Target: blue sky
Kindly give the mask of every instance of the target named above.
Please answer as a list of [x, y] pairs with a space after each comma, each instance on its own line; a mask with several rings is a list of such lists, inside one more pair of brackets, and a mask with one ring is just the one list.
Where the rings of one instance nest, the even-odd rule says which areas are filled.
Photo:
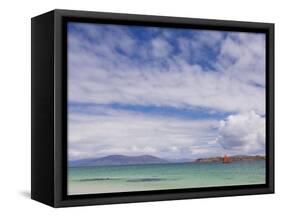
[[113, 154], [138, 155], [149, 154], [165, 158], [193, 158], [208, 156], [216, 156], [224, 154], [264, 154], [265, 146], [265, 84], [265, 36], [261, 34], [167, 28], [98, 24], [68, 23], [68, 53], [69, 95], [68, 101], [69, 113], [69, 159], [76, 159], [98, 157]]

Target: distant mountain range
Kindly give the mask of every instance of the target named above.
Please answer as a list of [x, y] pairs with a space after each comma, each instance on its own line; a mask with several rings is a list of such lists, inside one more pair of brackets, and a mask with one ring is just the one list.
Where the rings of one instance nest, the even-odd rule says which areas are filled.
[[159, 158], [154, 156], [148, 155], [135, 156], [115, 155], [109, 155], [111, 156], [107, 156], [99, 158], [82, 159], [80, 160], [70, 161], [69, 166], [73, 167], [90, 166], [113, 165], [120, 165], [149, 164], [157, 164], [170, 163], [170, 161]]
[[[131, 156], [119, 155], [110, 155], [105, 157], [97, 158], [92, 158], [70, 161], [69, 164], [70, 167], [83, 167], [92, 166], [115, 165], [135, 165], [154, 164], [177, 163], [185, 163], [190, 162], [201, 163], [218, 162], [222, 162], [223, 158], [224, 157], [220, 157], [200, 158], [195, 160], [187, 159], [168, 159], [170, 160], [160, 158], [150, 155]], [[231, 156], [229, 157], [231, 161], [256, 160], [263, 160], [266, 158], [263, 156], [250, 156], [238, 155], [236, 156]]]

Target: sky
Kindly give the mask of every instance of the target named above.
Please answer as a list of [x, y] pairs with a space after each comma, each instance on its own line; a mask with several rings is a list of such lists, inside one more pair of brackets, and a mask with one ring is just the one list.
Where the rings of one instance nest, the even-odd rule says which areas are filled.
[[194, 159], [205, 157], [242, 154], [247, 155], [265, 154], [265, 35], [261, 33], [250, 33], [137, 26], [83, 23], [70, 22], [67, 27], [68, 61], [68, 152], [69, 160], [100, 157], [117, 154], [133, 156], [144, 155], [152, 155], [167, 159]]

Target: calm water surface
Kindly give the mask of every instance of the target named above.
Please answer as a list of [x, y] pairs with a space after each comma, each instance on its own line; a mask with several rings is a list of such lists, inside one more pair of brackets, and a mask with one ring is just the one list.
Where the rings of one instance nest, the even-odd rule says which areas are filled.
[[170, 164], [148, 165], [133, 165], [111, 166], [82, 167], [70, 168], [68, 170], [68, 194], [90, 194], [97, 193], [120, 192], [137, 191], [154, 190], [169, 189], [192, 188], [202, 187], [223, 186], [261, 184], [265, 183], [265, 160], [258, 160], [256, 161], [241, 161], [228, 164], [216, 163], [186, 163]]

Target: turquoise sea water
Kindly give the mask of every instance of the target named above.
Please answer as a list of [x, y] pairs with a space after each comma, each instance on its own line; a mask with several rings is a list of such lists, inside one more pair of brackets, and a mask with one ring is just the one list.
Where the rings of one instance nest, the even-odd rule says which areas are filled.
[[147, 165], [133, 165], [111, 166], [81, 167], [68, 168], [68, 195], [79, 194], [89, 194], [115, 192], [141, 191], [150, 190], [173, 189], [188, 188], [206, 187], [219, 186], [247, 185], [256, 184], [265, 184], [265, 160], [258, 160], [256, 161], [245, 161], [233, 162], [229, 164], [215, 163], [185, 163], [169, 164]]

